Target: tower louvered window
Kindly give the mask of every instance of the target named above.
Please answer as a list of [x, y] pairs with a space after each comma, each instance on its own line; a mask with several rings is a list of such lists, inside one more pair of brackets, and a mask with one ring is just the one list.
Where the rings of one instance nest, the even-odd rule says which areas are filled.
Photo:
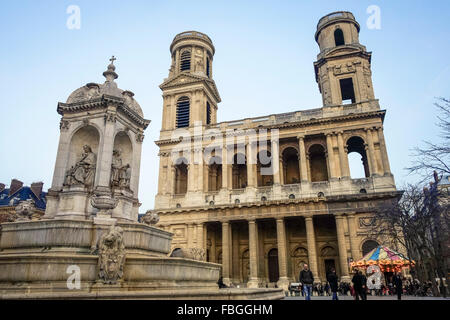
[[211, 122], [211, 110], [209, 102], [207, 102], [206, 105], [206, 120], [207, 124], [210, 124]]
[[189, 120], [190, 106], [190, 102], [188, 97], [182, 97], [178, 99], [177, 104], [177, 116], [176, 120], [177, 128], [189, 127]]
[[191, 68], [191, 52], [187, 50], [183, 52], [182, 51], [181, 57], [180, 70], [183, 71], [190, 70]]
[[207, 61], [206, 68], [206, 73], [209, 78], [210, 76], [210, 61], [208, 57], [206, 60]]

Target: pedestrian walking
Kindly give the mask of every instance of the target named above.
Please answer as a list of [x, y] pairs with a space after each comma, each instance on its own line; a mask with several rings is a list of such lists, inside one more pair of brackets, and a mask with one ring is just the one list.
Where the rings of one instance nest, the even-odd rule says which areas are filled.
[[332, 300], [338, 300], [338, 294], [337, 296], [338, 286], [338, 278], [336, 274], [336, 272], [334, 268], [332, 268], [328, 274], [327, 276], [327, 280], [332, 293]]
[[312, 273], [307, 264], [304, 264], [303, 269], [300, 273], [299, 278], [299, 282], [301, 282], [302, 283], [305, 300], [311, 300], [311, 295], [312, 287], [314, 280], [313, 274]]

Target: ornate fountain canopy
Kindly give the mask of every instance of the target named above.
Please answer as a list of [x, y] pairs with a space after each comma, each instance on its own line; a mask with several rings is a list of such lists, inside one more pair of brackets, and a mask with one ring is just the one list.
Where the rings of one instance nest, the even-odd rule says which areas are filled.
[[107, 70], [103, 72], [103, 75], [106, 79], [104, 83], [102, 84], [91, 82], [77, 89], [70, 94], [65, 103], [60, 102], [57, 109], [58, 113], [62, 115], [69, 113], [75, 113], [77, 112], [100, 108], [106, 108], [108, 104], [113, 104], [117, 105], [119, 110], [121, 111], [129, 118], [145, 129], [149, 125], [150, 121], [143, 118], [143, 112], [139, 104], [134, 98], [134, 93], [129, 90], [123, 90], [118, 87], [115, 81], [118, 77], [114, 63], [116, 59], [113, 55], [110, 60], [112, 62], [107, 66]]

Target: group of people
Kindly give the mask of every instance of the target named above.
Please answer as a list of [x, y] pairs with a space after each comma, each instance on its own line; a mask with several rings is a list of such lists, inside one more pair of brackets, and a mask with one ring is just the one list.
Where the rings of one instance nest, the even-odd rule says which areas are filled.
[[[319, 295], [328, 295], [331, 291], [332, 300], [338, 300], [338, 292], [343, 295], [347, 295], [349, 291], [350, 291], [355, 300], [367, 300], [367, 294], [368, 290], [367, 285], [367, 277], [359, 270], [355, 270], [354, 274], [351, 280], [353, 285], [343, 282], [339, 283], [335, 268], [333, 268], [327, 273], [326, 278], [327, 282], [325, 285], [319, 284], [314, 284], [314, 276], [307, 264], [304, 264], [303, 270], [299, 273], [299, 281], [302, 287], [302, 294], [305, 298], [305, 300], [311, 300], [311, 295], [314, 290]], [[396, 293], [398, 300], [400, 300], [403, 293], [403, 281], [401, 273], [399, 272], [392, 277], [391, 287], [391, 291]], [[379, 290], [380, 294], [383, 291]]]

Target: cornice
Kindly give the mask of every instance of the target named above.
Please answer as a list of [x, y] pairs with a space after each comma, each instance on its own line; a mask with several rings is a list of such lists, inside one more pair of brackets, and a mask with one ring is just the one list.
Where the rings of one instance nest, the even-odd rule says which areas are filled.
[[[336, 196], [314, 197], [295, 199], [272, 200], [234, 204], [229, 204], [209, 206], [197, 207], [176, 208], [160, 209], [154, 210], [161, 216], [180, 214], [191, 212], [206, 212], [246, 208], [265, 207], [296, 204], [321, 203], [327, 205], [327, 206], [333, 203], [344, 202], [352, 202], [374, 200], [393, 198], [397, 198], [402, 195], [403, 191], [394, 191], [390, 192], [380, 192], [364, 194], [342, 195]], [[348, 209], [353, 213], [356, 211], [353, 209]], [[364, 208], [362, 209], [366, 210], [369, 208]]]
[[63, 116], [67, 113], [74, 113], [98, 109], [104, 109], [110, 104], [114, 104], [117, 106], [117, 110], [122, 113], [132, 121], [144, 129], [147, 128], [151, 121], [145, 119], [131, 109], [124, 103], [125, 99], [112, 96], [108, 95], [103, 95], [98, 98], [66, 104], [66, 103], [59, 102], [57, 108], [58, 113]]
[[[384, 110], [379, 110], [375, 111], [367, 112], [334, 117], [330, 117], [318, 119], [292, 122], [287, 123], [264, 125], [262, 125], [259, 129], [289, 128], [300, 128], [314, 125], [319, 124], [325, 124], [335, 122], [341, 122], [350, 120], [361, 119], [373, 118], [380, 117], [384, 118], [386, 111]], [[242, 130], [247, 129], [245, 128], [240, 128], [241, 130], [237, 130], [232, 132], [222, 131], [227, 137], [232, 136], [240, 136], [246, 134], [246, 132]], [[165, 145], [176, 144], [182, 140], [177, 140], [175, 141], [167, 139], [165, 140], [158, 140], [154, 143], [159, 146]]]

